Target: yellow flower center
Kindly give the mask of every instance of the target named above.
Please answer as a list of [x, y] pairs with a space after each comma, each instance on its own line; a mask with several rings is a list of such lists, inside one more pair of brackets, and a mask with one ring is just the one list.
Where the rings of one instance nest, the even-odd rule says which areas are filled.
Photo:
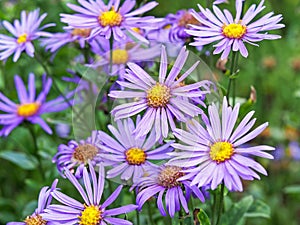
[[170, 24], [168, 24], [164, 26], [163, 29], [167, 30], [171, 28], [173, 26]]
[[82, 144], [84, 145], [79, 145], [74, 151], [72, 157], [75, 161], [78, 161], [82, 163], [86, 163], [89, 161], [87, 160], [92, 160], [97, 154], [98, 153], [98, 149], [94, 146], [90, 144]]
[[158, 177], [158, 184], [162, 186], [167, 188], [171, 188], [175, 187], [180, 186], [181, 182], [177, 181], [177, 179], [183, 176], [185, 174], [179, 171], [183, 170], [182, 169], [181, 167], [173, 166], [167, 166], [161, 171]]
[[40, 107], [40, 104], [36, 102], [32, 102], [34, 103], [25, 103], [18, 106], [17, 110], [17, 114], [20, 116], [25, 117], [29, 117], [35, 115], [38, 111]]
[[134, 27], [130, 29], [139, 34], [141, 34], [142, 33], [140, 28], [136, 27]]
[[112, 63], [115, 64], [124, 64], [128, 62], [129, 56], [127, 51], [123, 49], [116, 49], [112, 51]]
[[78, 217], [80, 221], [79, 222], [80, 225], [98, 225], [102, 219], [102, 211], [98, 208], [100, 207], [92, 205], [88, 206], [84, 205], [85, 208], [83, 212], [82, 210], [81, 216]]
[[144, 163], [145, 163], [147, 155], [146, 154], [142, 149], [133, 147], [135, 148], [133, 148], [128, 149], [125, 153], [126, 161], [131, 165], [140, 165]]
[[20, 44], [25, 43], [27, 40], [27, 34], [25, 33], [21, 35], [20, 35], [17, 40], [17, 43]]
[[238, 23], [234, 23], [227, 25], [225, 24], [222, 29], [223, 29], [223, 35], [229, 38], [235, 39], [239, 39], [243, 37], [245, 34], [247, 30], [246, 26]]
[[158, 83], [152, 87], [147, 93], [147, 97], [148, 105], [151, 107], [156, 108], [161, 107], [165, 107], [166, 105], [169, 101], [171, 97], [170, 88], [162, 84]]
[[27, 216], [25, 220], [24, 221], [26, 225], [45, 225], [48, 223], [45, 220], [44, 221], [40, 215], [35, 215], [33, 216]]
[[231, 143], [227, 142], [217, 142], [212, 145], [211, 144], [210, 151], [210, 158], [218, 163], [223, 162], [231, 158], [231, 157], [234, 153], [234, 149]]
[[178, 25], [182, 27], [188, 27], [189, 24], [198, 25], [201, 23], [194, 17], [193, 17], [191, 13], [187, 12], [179, 19]]
[[110, 11], [103, 12], [99, 15], [98, 20], [101, 26], [105, 27], [108, 26], [112, 27], [115, 26], [119, 26], [121, 23], [123, 19], [122, 15], [114, 10], [114, 7], [112, 7]]
[[72, 35], [75, 36], [80, 36], [86, 38], [90, 35], [91, 31], [91, 29], [84, 29], [76, 28], [72, 30]]

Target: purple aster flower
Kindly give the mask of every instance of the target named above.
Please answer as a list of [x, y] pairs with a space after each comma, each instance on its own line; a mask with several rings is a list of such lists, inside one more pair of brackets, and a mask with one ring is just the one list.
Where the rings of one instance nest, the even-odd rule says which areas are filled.
[[[111, 154], [106, 156], [106, 159], [114, 161], [119, 164], [107, 172], [107, 178], [112, 178], [121, 175], [121, 179], [126, 181], [132, 178], [133, 182], [136, 182], [139, 178], [143, 176], [146, 171], [146, 168], [153, 167], [158, 167], [149, 160], [164, 160], [170, 157], [166, 154], [174, 149], [170, 145], [172, 141], [155, 148], [153, 147], [156, 145], [155, 136], [155, 131], [153, 130], [148, 136], [138, 137], [133, 132], [135, 129], [135, 125], [131, 118], [129, 118], [122, 121], [121, 120], [117, 121], [117, 129], [111, 125], [108, 126], [108, 128], [114, 136], [116, 140], [111, 137], [103, 131], [99, 131], [98, 136], [99, 140], [101, 140], [100, 148]], [[138, 126], [141, 121], [139, 115], [137, 118], [136, 126]]]
[[[66, 168], [72, 172], [75, 170], [75, 178], [82, 178], [83, 169], [88, 163], [90, 160], [90, 164], [94, 166], [98, 164], [103, 161], [103, 157], [105, 156], [101, 150], [99, 146], [99, 141], [97, 137], [97, 131], [93, 131], [90, 138], [89, 136], [86, 140], [81, 140], [78, 142], [72, 140], [67, 144], [69, 145], [61, 144], [58, 147], [58, 151], [53, 158], [52, 162], [57, 164], [57, 168], [61, 175], [64, 176], [63, 173]], [[104, 162], [108, 163], [108, 159]]]
[[197, 4], [201, 12], [206, 19], [200, 16], [197, 12], [193, 11], [192, 14], [203, 26], [189, 25], [193, 28], [185, 31], [194, 37], [195, 42], [190, 45], [201, 46], [218, 41], [220, 41], [213, 46], [216, 47], [214, 54], [218, 54], [222, 52], [221, 59], [227, 58], [231, 50], [240, 52], [243, 57], [248, 57], [248, 52], [244, 43], [245, 42], [258, 46], [254, 42], [259, 42], [265, 39], [272, 40], [281, 38], [281, 36], [267, 33], [268, 31], [283, 28], [284, 24], [278, 24], [282, 19], [282, 15], [273, 16], [273, 11], [267, 14], [254, 22], [250, 22], [266, 7], [263, 5], [264, 1], [262, 0], [257, 7], [253, 4], [247, 11], [241, 19], [243, 0], [236, 0], [236, 15], [234, 19], [230, 12], [226, 9], [222, 12], [218, 7], [214, 5], [213, 8], [215, 15], [208, 9], [204, 9], [201, 5]]
[[295, 160], [300, 160], [300, 147], [298, 142], [294, 141], [293, 141], [291, 142], [290, 142], [288, 147], [291, 157]]
[[[134, 131], [137, 136], [142, 136], [147, 134], [153, 128], [156, 132], [156, 140], [167, 137], [170, 124], [171, 130], [175, 129], [175, 124], [173, 116], [180, 121], [186, 122], [188, 117], [193, 117], [202, 113], [202, 109], [188, 101], [192, 97], [199, 97], [210, 92], [207, 90], [200, 90], [199, 87], [206, 87], [207, 80], [183, 86], [181, 84], [184, 80], [197, 66], [199, 62], [197, 62], [189, 69], [185, 72], [181, 71], [189, 54], [185, 47], [182, 48], [169, 74], [167, 76], [167, 69], [168, 65], [165, 47], [163, 45], [161, 53], [161, 61], [158, 81], [154, 80], [149, 74], [136, 64], [132, 63], [128, 63], [129, 68], [124, 76], [127, 81], [121, 81], [117, 82], [122, 86], [134, 90], [126, 91], [111, 91], [109, 96], [115, 98], [132, 98], [136, 101], [117, 106], [112, 110], [112, 114], [115, 118], [117, 120], [135, 115], [142, 111], [146, 110], [146, 112]], [[205, 104], [202, 101], [202, 104], [205, 108]], [[178, 79], [180, 72], [182, 75]]]
[[[6, 112], [6, 114], [0, 114], [0, 124], [4, 126], [0, 132], [0, 136], [8, 136], [12, 130], [24, 121], [28, 121], [34, 124], [39, 124], [47, 133], [52, 134], [52, 130], [47, 124], [40, 116], [46, 113], [59, 112], [69, 107], [69, 103], [68, 105], [63, 97], [59, 97], [50, 101], [46, 102], [46, 98], [50, 90], [52, 83], [52, 79], [44, 77], [43, 88], [39, 95], [36, 97], [35, 77], [33, 73], [30, 73], [28, 80], [28, 92], [20, 76], [16, 75], [14, 78], [17, 91], [20, 103], [18, 105], [10, 100], [0, 92], [0, 111]], [[70, 99], [74, 94], [74, 92], [69, 92], [66, 96], [67, 99]]]
[[185, 144], [174, 143], [172, 147], [182, 150], [181, 152], [171, 153], [174, 157], [166, 164], [171, 165], [189, 167], [196, 166], [182, 171], [187, 174], [178, 180], [192, 179], [191, 185], [198, 185], [198, 187], [209, 185], [211, 189], [215, 189], [220, 183], [224, 182], [225, 186], [231, 191], [242, 191], [243, 189], [240, 178], [247, 180], [260, 179], [255, 170], [267, 176], [266, 170], [260, 164], [253, 160], [250, 156], [257, 156], [265, 158], [273, 159], [272, 155], [263, 151], [275, 150], [274, 148], [266, 145], [262, 145], [249, 147], [243, 145], [257, 136], [269, 125], [266, 122], [250, 132], [249, 131], [253, 126], [256, 120], [255, 118], [251, 120], [254, 111], [249, 112], [242, 120], [234, 130], [237, 121], [240, 105], [238, 104], [232, 109], [227, 103], [226, 97], [224, 96], [221, 120], [219, 116], [218, 107], [214, 104], [208, 107], [209, 120], [210, 124], [206, 125], [206, 129], [195, 120], [191, 120], [187, 125], [188, 131], [176, 129], [174, 135]]
[[47, 222], [41, 215], [44, 211], [50, 204], [52, 200], [52, 196], [51, 194], [55, 189], [56, 191], [56, 187], [58, 180], [56, 179], [52, 184], [51, 188], [50, 188], [47, 186], [42, 188], [39, 194], [38, 201], [38, 206], [33, 214], [25, 218], [24, 222], [10, 222], [6, 224], [9, 225], [28, 225], [37, 224], [42, 225], [46, 224], [51, 225], [53, 224], [51, 222]]
[[79, 192], [84, 201], [84, 204], [68, 196], [57, 190], [53, 191], [52, 195], [56, 200], [62, 204], [50, 204], [42, 215], [44, 219], [58, 225], [61, 224], [86, 224], [103, 225], [107, 224], [118, 225], [122, 224], [131, 225], [132, 223], [126, 220], [112, 217], [121, 214], [130, 212], [136, 209], [138, 207], [132, 204], [112, 209], [107, 209], [116, 199], [120, 193], [123, 186], [121, 185], [102, 203], [100, 205], [104, 187], [104, 167], [99, 163], [99, 171], [98, 180], [94, 168], [91, 164], [89, 167], [90, 173], [88, 173], [86, 166], [83, 170], [83, 184], [82, 186], [72, 173], [66, 169], [66, 176]]
[[39, 17], [39, 9], [33, 10], [35, 11], [29, 12], [27, 16], [25, 11], [21, 11], [21, 20], [15, 20], [13, 25], [7, 21], [3, 21], [3, 26], [15, 37], [11, 37], [6, 35], [0, 34], [0, 60], [4, 60], [14, 53], [13, 60], [15, 63], [19, 58], [22, 52], [25, 51], [30, 57], [34, 57], [34, 47], [32, 41], [42, 36], [47, 36], [49, 33], [41, 31], [46, 28], [55, 25], [53, 24], [48, 24], [40, 27], [41, 22], [43, 21], [47, 14], [45, 13]]
[[49, 34], [46, 38], [42, 39], [41, 40], [41, 44], [43, 47], [44, 45], [46, 50], [51, 50], [49, 51], [53, 53], [55, 52], [59, 49], [65, 45], [69, 43], [78, 42], [80, 47], [80, 48], [84, 48], [87, 41], [86, 38], [90, 35], [91, 31], [91, 29], [80, 29], [76, 28], [71, 30], [67, 30], [67, 32], [63, 33], [59, 33]]
[[114, 42], [112, 50], [112, 68], [110, 73], [110, 57], [111, 53], [110, 46], [110, 41], [104, 38], [95, 38], [94, 44], [91, 44], [92, 50], [95, 53], [99, 56], [93, 64], [88, 66], [96, 67], [103, 66], [105, 71], [111, 75], [120, 75], [121, 78], [125, 73], [126, 64], [129, 62], [137, 62], [135, 63], [146, 61], [153, 59], [159, 55], [160, 45], [156, 45], [148, 47], [142, 47], [141, 45], [126, 41], [120, 42]]
[[140, 189], [136, 199], [138, 205], [140, 210], [145, 202], [150, 198], [154, 196], [158, 195], [157, 200], [157, 206], [160, 212], [163, 216], [167, 216], [164, 206], [163, 202], [163, 198], [165, 198], [165, 203], [168, 213], [172, 218], [176, 212], [180, 211], [181, 205], [186, 213], [189, 213], [188, 202], [192, 194], [196, 195], [203, 203], [205, 200], [203, 194], [198, 187], [190, 185], [190, 181], [186, 180], [182, 181], [177, 181], [177, 179], [183, 176], [182, 169], [181, 167], [173, 166], [164, 166], [148, 170], [149, 175], [146, 177], [142, 177], [136, 185]]
[[139, 40], [144, 42], [148, 42], [143, 36], [133, 30], [132, 28], [150, 28], [157, 22], [160, 20], [151, 16], [143, 17], [138, 17], [138, 15], [142, 14], [154, 8], [158, 3], [154, 1], [146, 4], [139, 8], [132, 11], [136, 4], [136, 0], [125, 0], [120, 7], [120, 0], [111, 0], [106, 4], [101, 0], [77, 0], [81, 6], [79, 6], [72, 4], [67, 4], [69, 8], [79, 13], [73, 15], [61, 14], [61, 21], [68, 24], [72, 28], [86, 28], [91, 29], [90, 39], [99, 35], [103, 36], [108, 40], [113, 34], [113, 38], [118, 41], [126, 39], [128, 37], [127, 33]]

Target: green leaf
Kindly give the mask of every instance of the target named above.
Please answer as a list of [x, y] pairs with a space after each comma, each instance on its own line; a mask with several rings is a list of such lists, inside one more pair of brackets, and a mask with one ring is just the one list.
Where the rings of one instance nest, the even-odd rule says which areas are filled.
[[254, 218], [261, 217], [266, 218], [270, 218], [271, 214], [271, 210], [269, 206], [267, 204], [260, 200], [255, 200], [254, 202], [249, 209], [245, 215], [245, 217]]
[[234, 204], [231, 209], [229, 209], [223, 217], [222, 221], [224, 225], [243, 224], [245, 214], [249, 209], [253, 202], [254, 201], [253, 196], [246, 196], [237, 203]]
[[27, 170], [31, 170], [35, 169], [37, 165], [37, 161], [33, 156], [29, 156], [24, 153], [19, 152], [15, 152], [8, 150], [6, 151], [4, 151], [0, 152], [0, 158], [6, 159], [7, 160], [15, 164], [23, 169]]
[[211, 225], [210, 220], [208, 216], [203, 209], [200, 209], [199, 213], [198, 211], [197, 217], [200, 223], [200, 225]]
[[293, 186], [289, 186], [284, 188], [284, 192], [287, 194], [300, 194], [300, 185], [291, 185]]

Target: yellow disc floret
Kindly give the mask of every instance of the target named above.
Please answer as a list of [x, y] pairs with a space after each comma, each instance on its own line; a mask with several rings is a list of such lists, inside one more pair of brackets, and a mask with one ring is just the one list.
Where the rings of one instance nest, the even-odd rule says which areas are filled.
[[77, 28], [73, 29], [71, 34], [74, 36], [80, 36], [86, 38], [90, 35], [91, 31], [91, 29], [84, 29]]
[[108, 26], [112, 27], [115, 26], [119, 26], [122, 22], [123, 18], [121, 14], [120, 13], [115, 11], [113, 6], [110, 11], [101, 12], [101, 13], [98, 18], [98, 20], [101, 26], [105, 27]]
[[25, 43], [27, 40], [27, 34], [25, 33], [21, 35], [20, 35], [17, 40], [17, 43], [20, 44]]
[[166, 105], [169, 101], [171, 97], [170, 88], [163, 84], [157, 83], [158, 84], [154, 85], [151, 89], [147, 91], [147, 102], [150, 107], [156, 108], [161, 107], [165, 107]]
[[189, 24], [197, 25], [201, 24], [200, 23], [191, 13], [187, 12], [179, 19], [178, 24], [179, 26], [184, 27], [188, 27]]
[[234, 149], [231, 143], [227, 142], [217, 142], [210, 146], [210, 158], [218, 163], [224, 162], [225, 161], [231, 158], [234, 153]]
[[145, 163], [147, 156], [144, 150], [141, 150], [143, 149], [133, 147], [133, 148], [128, 149], [125, 153], [126, 161], [131, 165], [140, 165], [144, 163]]
[[246, 26], [239, 23], [234, 23], [227, 25], [225, 24], [223, 27], [223, 32], [222, 30], [223, 35], [229, 38], [235, 39], [239, 39], [243, 37], [245, 34], [247, 30]]
[[116, 49], [112, 51], [112, 63], [115, 64], [124, 64], [128, 62], [129, 56], [127, 51], [123, 49]]
[[44, 221], [40, 215], [34, 215], [32, 216], [27, 216], [25, 220], [24, 221], [26, 225], [45, 225], [48, 223], [45, 220]]
[[100, 206], [96, 206], [92, 205], [88, 206], [84, 205], [85, 209], [82, 211], [81, 216], [77, 217], [79, 218], [79, 224], [82, 225], [98, 225], [102, 219], [102, 212], [99, 207]]
[[90, 144], [82, 144], [84, 145], [80, 145], [76, 148], [75, 149], [72, 156], [73, 160], [78, 161], [82, 163], [86, 163], [89, 161], [87, 160], [92, 160], [97, 154], [98, 153], [98, 149], [94, 146]]
[[173, 166], [166, 166], [160, 173], [158, 177], [158, 184], [166, 188], [171, 188], [175, 187], [180, 186], [181, 182], [177, 181], [177, 179], [183, 176], [184, 174], [185, 173], [181, 172], [182, 168], [181, 167]]
[[40, 104], [36, 102], [32, 102], [34, 103], [25, 103], [18, 106], [17, 110], [17, 114], [20, 116], [25, 117], [29, 117], [35, 115], [38, 111], [40, 107]]

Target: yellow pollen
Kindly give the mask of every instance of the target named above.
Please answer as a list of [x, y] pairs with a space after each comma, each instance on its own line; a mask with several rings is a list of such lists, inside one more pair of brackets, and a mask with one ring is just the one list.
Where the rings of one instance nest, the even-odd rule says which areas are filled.
[[246, 26], [239, 23], [234, 23], [227, 25], [225, 24], [222, 29], [223, 29], [223, 35], [229, 38], [235, 39], [239, 39], [243, 37], [245, 34], [247, 30]]
[[98, 20], [101, 26], [105, 27], [108, 26], [112, 27], [115, 26], [119, 26], [122, 22], [123, 18], [121, 14], [120, 13], [115, 11], [113, 6], [110, 11], [103, 12], [99, 15]]
[[112, 63], [115, 64], [124, 64], [128, 62], [129, 56], [127, 51], [123, 49], [116, 49], [112, 51]]
[[134, 27], [130, 29], [139, 34], [141, 34], [141, 29], [137, 28], [138, 27]]
[[210, 158], [218, 163], [224, 162], [225, 161], [231, 158], [234, 153], [234, 149], [231, 143], [227, 142], [217, 142], [210, 146]]
[[175, 187], [180, 186], [181, 182], [177, 181], [177, 179], [183, 176], [184, 174], [183, 172], [179, 172], [183, 169], [181, 167], [173, 166], [167, 166], [161, 171], [158, 177], [158, 184], [162, 186], [167, 188], [171, 188]]
[[17, 43], [20, 44], [25, 43], [27, 40], [27, 34], [25, 33], [21, 35], [20, 35], [17, 40]]
[[25, 103], [18, 106], [17, 110], [17, 114], [20, 116], [25, 117], [29, 117], [35, 115], [38, 111], [40, 107], [40, 104], [36, 102], [32, 102], [34, 103]]
[[125, 153], [126, 161], [131, 165], [140, 165], [144, 163], [145, 163], [147, 156], [143, 149], [133, 147], [135, 148], [133, 148], [128, 149]]
[[167, 30], [171, 28], [173, 26], [170, 24], [168, 24], [164, 26], [163, 29]]
[[98, 153], [98, 149], [94, 146], [90, 144], [82, 144], [84, 145], [79, 145], [74, 151], [72, 157], [75, 161], [79, 161], [79, 162], [87, 164], [88, 160], [92, 160], [97, 154]]
[[187, 12], [180, 18], [180, 19], [178, 23], [179, 26], [183, 27], [187, 27], [189, 25], [187, 24], [200, 25], [200, 22], [194, 17], [193, 17], [191, 13]]
[[26, 225], [45, 225], [48, 223], [45, 220], [44, 221], [40, 215], [35, 215], [33, 216], [27, 216], [25, 220], [24, 221]]
[[98, 225], [102, 219], [102, 214], [103, 212], [98, 208], [100, 207], [92, 205], [88, 206], [84, 205], [85, 209], [82, 211], [81, 216], [78, 217], [80, 221], [79, 222], [80, 225]]
[[165, 84], [156, 83], [152, 88], [147, 91], [147, 97], [148, 105], [151, 107], [156, 108], [161, 107], [165, 107], [166, 105], [169, 101], [171, 97], [170, 88], [164, 85]]
[[86, 38], [90, 35], [91, 31], [91, 29], [82, 29], [76, 28], [72, 30], [72, 35], [75, 36], [80, 36]]

